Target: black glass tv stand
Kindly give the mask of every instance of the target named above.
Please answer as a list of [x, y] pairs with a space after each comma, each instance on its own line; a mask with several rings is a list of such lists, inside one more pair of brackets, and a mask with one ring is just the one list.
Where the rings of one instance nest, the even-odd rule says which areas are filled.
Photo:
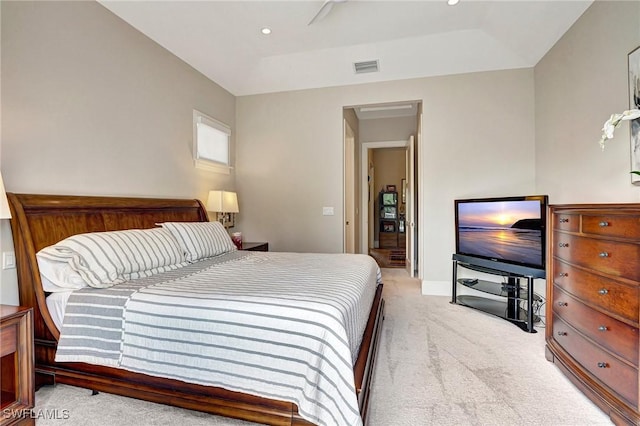
[[[543, 278], [538, 271], [516, 271], [515, 269], [510, 271], [491, 268], [478, 262], [474, 259], [470, 259], [465, 256], [453, 255], [453, 264], [452, 295], [451, 303], [467, 306], [502, 318], [516, 325], [528, 333], [537, 333], [533, 325], [540, 320], [539, 316], [535, 315], [533, 307], [535, 303], [542, 303], [542, 298], [534, 293], [534, 287], [533, 283], [535, 278]], [[503, 282], [496, 282], [473, 278], [458, 278], [458, 267], [461, 267], [475, 271], [503, 277]], [[475, 290], [479, 295], [457, 295], [458, 285]], [[482, 297], [482, 293], [502, 297], [502, 299]], [[526, 279], [526, 286], [521, 282]]]

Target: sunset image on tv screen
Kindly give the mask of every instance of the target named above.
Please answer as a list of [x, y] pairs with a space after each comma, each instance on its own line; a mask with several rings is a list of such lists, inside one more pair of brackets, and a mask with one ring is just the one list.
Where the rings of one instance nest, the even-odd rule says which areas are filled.
[[536, 200], [521, 200], [517, 201], [498, 201], [458, 203], [458, 251], [465, 254], [478, 256], [530, 265], [542, 265], [542, 223], [540, 213], [540, 202]]

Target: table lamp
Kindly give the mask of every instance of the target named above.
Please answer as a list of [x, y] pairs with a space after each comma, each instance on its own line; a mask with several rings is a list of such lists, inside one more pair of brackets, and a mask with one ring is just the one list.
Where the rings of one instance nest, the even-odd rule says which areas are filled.
[[207, 210], [213, 212], [217, 212], [217, 220], [221, 222], [226, 229], [234, 226], [234, 214], [239, 212], [237, 199], [237, 195], [235, 192], [214, 190], [209, 192], [207, 204]]

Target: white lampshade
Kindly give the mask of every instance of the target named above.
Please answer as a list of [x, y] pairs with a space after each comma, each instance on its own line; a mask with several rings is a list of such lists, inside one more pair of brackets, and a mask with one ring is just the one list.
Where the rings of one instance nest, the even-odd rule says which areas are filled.
[[11, 217], [10, 211], [6, 195], [2, 178], [1, 173], [0, 175], [0, 219], [10, 219]]
[[209, 194], [207, 204], [207, 211], [215, 212], [228, 213], [238, 213], [239, 211], [237, 199], [237, 195], [235, 192], [223, 191], [210, 191]]

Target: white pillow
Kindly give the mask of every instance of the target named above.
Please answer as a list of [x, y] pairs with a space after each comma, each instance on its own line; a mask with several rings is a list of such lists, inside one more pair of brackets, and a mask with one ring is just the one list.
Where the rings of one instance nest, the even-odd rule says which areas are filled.
[[75, 274], [71, 273], [63, 267], [59, 266], [53, 281], [49, 275], [51, 281], [60, 286], [73, 285], [73, 283], [59, 284], [68, 278], [75, 279], [76, 274], [88, 285], [94, 287], [108, 287], [126, 281], [176, 269], [186, 265], [181, 247], [170, 232], [161, 228], [137, 229], [118, 231], [87, 233], [72, 236], [41, 250], [37, 254], [39, 265], [42, 260], [67, 264]]
[[51, 260], [45, 257], [37, 255], [37, 260], [40, 273], [43, 290], [46, 292], [58, 292], [75, 290], [89, 286], [78, 273], [72, 269], [68, 262], [62, 261]]
[[227, 231], [220, 222], [167, 222], [159, 224], [164, 228], [168, 229], [178, 241], [184, 252], [186, 261], [193, 262], [237, 250]]

